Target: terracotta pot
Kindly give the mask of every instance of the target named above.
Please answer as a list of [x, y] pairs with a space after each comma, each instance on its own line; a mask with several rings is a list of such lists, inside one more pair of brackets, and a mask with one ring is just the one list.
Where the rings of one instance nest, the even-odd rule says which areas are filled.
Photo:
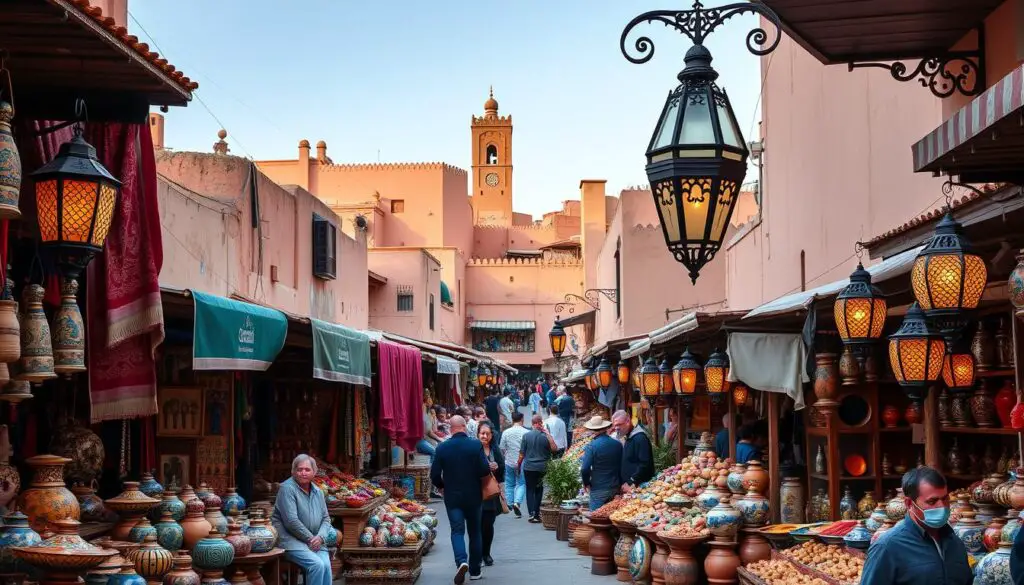
[[711, 550], [704, 562], [704, 569], [708, 583], [713, 584], [728, 585], [737, 583], [737, 570], [741, 564], [738, 556], [734, 550], [735, 543], [727, 540], [722, 541], [717, 538], [709, 543]]
[[21, 358], [20, 325], [18, 318], [18, 303], [13, 300], [0, 300], [0, 362], [7, 363], [15, 362]]
[[609, 575], [616, 574], [616, 567], [612, 557], [615, 543], [611, 536], [612, 525], [608, 519], [592, 519], [591, 523], [594, 533], [589, 542], [588, 549], [592, 558], [591, 567], [591, 574], [598, 575]]
[[60, 284], [61, 296], [61, 304], [53, 314], [52, 325], [52, 337], [51, 341], [53, 350], [54, 370], [58, 375], [69, 376], [86, 371], [85, 358], [85, 326], [83, 317], [77, 302], [78, 282], [71, 278], [63, 277]]
[[814, 382], [814, 389], [817, 400], [814, 406], [826, 415], [839, 404], [835, 400], [839, 376], [835, 353], [820, 353], [815, 355], [816, 368]]
[[627, 522], [615, 522], [614, 524], [619, 533], [619, 537], [616, 543], [613, 553], [613, 557], [617, 571], [616, 576], [618, 581], [623, 582], [631, 582], [632, 578], [629, 569], [630, 554], [633, 548], [635, 541], [635, 526]]
[[751, 460], [747, 462], [747, 469], [743, 476], [742, 485], [747, 492], [754, 491], [760, 494], [764, 494], [768, 491], [769, 476], [768, 472], [763, 468], [760, 461], [756, 460]]
[[579, 525], [575, 534], [575, 541], [578, 555], [585, 556], [589, 556], [589, 543], [594, 534], [594, 529], [590, 523], [584, 522]]
[[1024, 475], [1023, 470], [1017, 470], [1017, 478], [1009, 489], [1008, 494], [1008, 503], [1010, 508], [1018, 510], [1024, 509]]
[[894, 428], [898, 426], [900, 419], [900, 414], [898, 408], [891, 404], [885, 406], [882, 412], [882, 420], [886, 428]]
[[841, 377], [842, 385], [855, 385], [859, 383], [860, 373], [860, 365], [850, 347], [846, 347], [841, 356], [839, 362], [839, 373]]
[[1017, 401], [1016, 393], [1011, 382], [1007, 379], [1004, 384], [996, 394], [993, 399], [994, 406], [1001, 425], [1002, 427], [1007, 428], [1011, 427], [1012, 423], [1011, 418], [1011, 413]]
[[920, 404], [916, 402], [911, 402], [909, 406], [905, 409], [904, 418], [909, 425], [921, 423], [923, 419]]
[[172, 557], [172, 570], [163, 577], [163, 585], [200, 585], [201, 581], [199, 576], [192, 568], [192, 560], [190, 556], [183, 551], [179, 551], [176, 555]]
[[975, 390], [970, 400], [970, 411], [976, 425], [983, 428], [996, 426], [997, 416], [995, 406], [993, 400], [986, 383], [982, 381]]
[[129, 535], [133, 527], [154, 507], [159, 504], [160, 500], [149, 497], [142, 493], [137, 482], [124, 482], [124, 491], [116, 497], [105, 501], [106, 507], [118, 513], [121, 519], [109, 535], [115, 540], [131, 540]]
[[186, 502], [186, 516], [180, 523], [184, 531], [184, 548], [190, 551], [192, 551], [197, 543], [208, 535], [212, 529], [211, 525], [204, 516], [204, 508], [201, 500], [200, 500], [193, 495], [192, 499]]
[[24, 490], [18, 498], [17, 505], [19, 510], [28, 516], [31, 527], [38, 532], [44, 529], [48, 523], [64, 519], [80, 520], [80, 507], [77, 499], [73, 493], [65, 487], [63, 468], [71, 460], [55, 455], [38, 455], [25, 461], [33, 470], [33, 477], [28, 489]]
[[694, 538], [684, 538], [662, 535], [661, 539], [668, 545], [670, 552], [663, 570], [665, 585], [697, 585], [700, 581], [701, 566], [693, 555], [692, 549], [706, 539], [706, 537]]
[[756, 529], [743, 529], [741, 532], [738, 554], [740, 562], [745, 565], [761, 560], [766, 560], [771, 558], [771, 546], [767, 539], [762, 536]]
[[150, 582], [154, 581], [159, 582], [172, 569], [172, 553], [160, 547], [154, 534], [147, 536], [145, 541], [139, 549], [129, 553], [128, 560], [134, 564], [136, 572]]
[[655, 547], [650, 564], [651, 581], [652, 585], [665, 585], [665, 567], [667, 563], [670, 552], [669, 548], [662, 539], [656, 536], [656, 531], [645, 531], [645, 534]]

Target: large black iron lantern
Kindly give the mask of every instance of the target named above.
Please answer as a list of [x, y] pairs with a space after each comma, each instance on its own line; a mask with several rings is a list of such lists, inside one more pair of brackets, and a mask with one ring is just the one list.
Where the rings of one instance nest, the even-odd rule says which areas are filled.
[[610, 386], [615, 375], [613, 368], [605, 356], [601, 360], [596, 370], [598, 384], [601, 389], [606, 389]]
[[[639, 37], [633, 46], [640, 57], [633, 57], [627, 50], [626, 39], [632, 29], [641, 22], [659, 22], [674, 28], [691, 39], [694, 44], [685, 55], [685, 68], [678, 76], [680, 85], [669, 93], [648, 146], [646, 171], [668, 249], [688, 270], [694, 284], [703, 266], [714, 258], [721, 246], [745, 176], [749, 152], [726, 92], [715, 83], [719, 75], [711, 66], [712, 56], [703, 43], [705, 37], [734, 15], [746, 12], [762, 15], [779, 30], [779, 20], [771, 10], [759, 3], [733, 4], [704, 10], [701, 2], [696, 0], [692, 10], [663, 10], [647, 12], [633, 19], [621, 34], [620, 47], [625, 57], [633, 63], [644, 63], [654, 55], [653, 44], [649, 37]], [[768, 54], [779, 44], [779, 33], [765, 49], [755, 49], [753, 42], [764, 46], [768, 38], [764, 29], [756, 28], [747, 37], [748, 50], [758, 55]]]
[[838, 295], [834, 304], [834, 318], [839, 335], [845, 345], [855, 347], [875, 343], [881, 336], [884, 328], [887, 311], [887, 302], [880, 290], [872, 284], [870, 273], [859, 262], [856, 270], [850, 275], [850, 283]]
[[662, 396], [667, 396], [671, 395], [676, 391], [673, 379], [673, 370], [666, 356], [659, 365], [659, 373], [660, 377], [659, 394]]
[[51, 250], [63, 275], [76, 279], [94, 255], [101, 251], [110, 229], [121, 184], [97, 159], [95, 148], [82, 138], [82, 128], [79, 123], [75, 126], [73, 138], [60, 146], [57, 156], [31, 174], [35, 183], [36, 204], [42, 247]]
[[625, 386], [629, 384], [631, 375], [630, 369], [628, 363], [623, 360], [619, 360], [617, 367], [617, 377], [618, 381], [621, 386]]
[[915, 298], [924, 312], [930, 317], [954, 317], [962, 311], [976, 308], [980, 302], [987, 280], [987, 269], [981, 257], [971, 252], [970, 241], [963, 235], [961, 226], [953, 217], [951, 212], [947, 212], [936, 228], [935, 233], [916, 258], [911, 273], [911, 280]]
[[553, 327], [549, 333], [549, 338], [552, 354], [555, 360], [559, 360], [565, 350], [567, 338], [566, 333], [560, 322], [560, 320], [557, 316]]
[[726, 353], [718, 351], [714, 351], [709, 357], [704, 366], [704, 375], [707, 392], [711, 399], [712, 403], [718, 404], [726, 390], [726, 379], [729, 366], [729, 360]]
[[676, 392], [686, 397], [691, 397], [695, 394], [698, 374], [701, 369], [701, 365], [687, 348], [682, 355], [680, 359], [673, 368], [676, 386]]
[[974, 357], [970, 352], [958, 351], [950, 351], [944, 354], [942, 376], [944, 382], [951, 392], [955, 393], [968, 391], [973, 388], [976, 376], [976, 366]]
[[661, 377], [660, 370], [653, 357], [648, 357], [640, 371], [640, 380], [642, 395], [648, 398], [653, 398], [658, 396], [661, 384]]
[[889, 356], [891, 368], [897, 381], [911, 398], [918, 402], [923, 399], [929, 385], [935, 382], [942, 374], [946, 343], [942, 335], [930, 329], [926, 317], [917, 303], [913, 303], [908, 310], [898, 331], [889, 337]]

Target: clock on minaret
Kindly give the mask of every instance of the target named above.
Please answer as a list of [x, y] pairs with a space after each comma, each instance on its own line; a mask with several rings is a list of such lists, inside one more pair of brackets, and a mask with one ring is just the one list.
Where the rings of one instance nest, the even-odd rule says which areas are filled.
[[473, 116], [471, 124], [473, 181], [471, 188], [472, 203], [476, 220], [490, 224], [511, 224], [513, 218], [512, 207], [512, 117], [508, 115], [500, 116], [498, 112], [498, 103], [492, 92], [484, 105], [484, 116]]

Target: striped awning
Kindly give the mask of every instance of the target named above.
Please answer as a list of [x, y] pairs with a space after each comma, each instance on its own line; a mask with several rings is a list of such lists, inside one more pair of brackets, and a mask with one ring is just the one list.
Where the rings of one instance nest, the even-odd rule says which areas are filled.
[[470, 329], [496, 331], [532, 331], [536, 330], [536, 321], [489, 321], [479, 320], [473, 322], [469, 325]]

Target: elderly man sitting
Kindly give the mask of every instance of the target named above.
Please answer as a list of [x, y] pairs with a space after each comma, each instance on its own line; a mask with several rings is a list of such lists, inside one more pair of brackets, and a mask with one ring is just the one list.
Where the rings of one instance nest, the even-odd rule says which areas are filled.
[[332, 579], [330, 559], [324, 543], [331, 526], [324, 494], [311, 482], [317, 471], [315, 460], [307, 454], [300, 454], [292, 462], [292, 477], [281, 483], [272, 516], [272, 523], [279, 533], [279, 546], [285, 549], [286, 558], [302, 568], [305, 574], [305, 585], [331, 585]]

